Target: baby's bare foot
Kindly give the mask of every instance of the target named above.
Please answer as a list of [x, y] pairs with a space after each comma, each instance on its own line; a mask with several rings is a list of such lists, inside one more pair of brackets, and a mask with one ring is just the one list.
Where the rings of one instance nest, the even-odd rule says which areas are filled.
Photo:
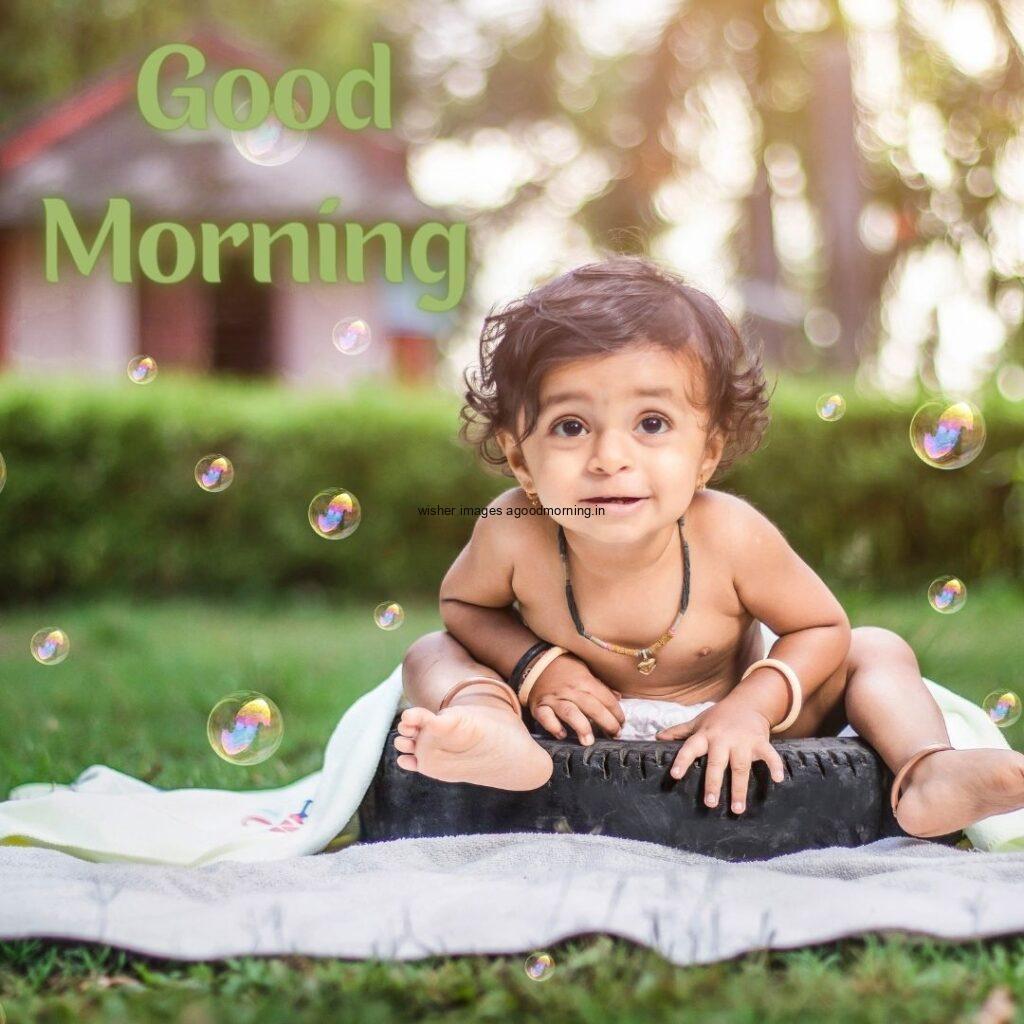
[[990, 816], [1008, 812], [1024, 806], [1024, 754], [1010, 750], [984, 748], [980, 749], [939, 751], [923, 758], [909, 773], [896, 813], [898, 824], [909, 834], [924, 838], [950, 834]]
[[530, 735], [523, 721], [509, 710], [480, 704], [451, 705], [437, 714], [419, 706], [403, 711], [394, 745], [401, 753], [397, 760], [398, 766], [447, 782], [466, 782], [512, 791], [533, 790], [545, 784], [553, 773], [552, 758]]

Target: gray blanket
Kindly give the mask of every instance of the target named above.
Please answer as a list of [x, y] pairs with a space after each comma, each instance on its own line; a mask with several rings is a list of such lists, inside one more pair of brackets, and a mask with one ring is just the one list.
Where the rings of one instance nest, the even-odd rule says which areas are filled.
[[162, 957], [191, 960], [243, 955], [305, 954], [310, 956], [412, 960], [438, 954], [523, 954], [583, 933], [609, 933], [651, 947], [678, 965], [716, 961], [757, 949], [798, 947], [865, 932], [901, 930], [950, 939], [973, 939], [1024, 930], [1024, 853], [967, 852], [909, 839], [887, 839], [860, 848], [807, 851], [760, 862], [734, 864], [641, 842], [594, 835], [512, 834], [401, 840], [351, 846], [338, 852], [267, 863], [220, 863], [198, 868], [92, 863], [50, 850], [0, 848], [0, 938], [39, 936], [92, 941]]

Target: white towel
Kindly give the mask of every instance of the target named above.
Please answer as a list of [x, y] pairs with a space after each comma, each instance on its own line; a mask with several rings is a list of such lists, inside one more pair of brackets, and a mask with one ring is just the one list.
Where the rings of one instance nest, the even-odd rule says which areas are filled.
[[[279, 789], [243, 792], [202, 789], [162, 790], [104, 766], [90, 766], [71, 785], [27, 784], [12, 790], [9, 800], [0, 804], [0, 845], [50, 847], [95, 862], [127, 861], [177, 865], [198, 865], [225, 861], [271, 861], [322, 851], [352, 821], [377, 768], [390, 726], [403, 695], [401, 664], [383, 682], [357, 700], [343, 715], [329, 741], [321, 770]], [[1004, 737], [982, 709], [930, 680], [924, 680], [942, 709], [954, 747], [1009, 747]], [[984, 820], [966, 831], [974, 846], [984, 850], [1024, 849], [1024, 809]], [[762, 623], [768, 651], [778, 637]]]

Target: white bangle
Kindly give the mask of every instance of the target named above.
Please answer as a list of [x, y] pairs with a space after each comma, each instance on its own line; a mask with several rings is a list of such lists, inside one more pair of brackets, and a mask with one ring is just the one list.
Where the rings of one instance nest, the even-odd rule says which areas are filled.
[[770, 729], [771, 733], [778, 733], [786, 730], [794, 723], [800, 712], [802, 704], [802, 692], [798, 676], [792, 668], [786, 663], [774, 658], [765, 658], [751, 664], [741, 676], [741, 682], [755, 670], [760, 667], [773, 667], [782, 673], [786, 680], [791, 692], [791, 701], [789, 710], [783, 720]]
[[562, 654], [567, 653], [566, 649], [556, 645], [543, 652], [533, 663], [526, 675], [518, 693], [520, 703], [525, 707], [530, 693], [536, 681], [549, 663]]

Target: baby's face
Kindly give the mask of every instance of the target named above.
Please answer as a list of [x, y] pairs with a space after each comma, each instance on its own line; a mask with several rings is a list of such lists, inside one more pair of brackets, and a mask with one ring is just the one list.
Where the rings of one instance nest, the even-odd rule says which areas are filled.
[[[561, 366], [544, 375], [540, 390], [541, 410], [535, 431], [522, 442], [520, 458], [507, 443], [503, 449], [525, 489], [536, 491], [545, 508], [590, 507], [596, 510], [589, 516], [552, 514], [552, 518], [571, 529], [608, 540], [632, 540], [673, 523], [689, 507], [699, 479], [709, 477], [722, 453], [716, 434], [709, 445], [701, 409], [703, 371], [695, 356], [671, 352], [659, 346], [637, 343], [614, 354], [590, 357]], [[626, 502], [599, 500], [617, 497], [636, 499]]]

